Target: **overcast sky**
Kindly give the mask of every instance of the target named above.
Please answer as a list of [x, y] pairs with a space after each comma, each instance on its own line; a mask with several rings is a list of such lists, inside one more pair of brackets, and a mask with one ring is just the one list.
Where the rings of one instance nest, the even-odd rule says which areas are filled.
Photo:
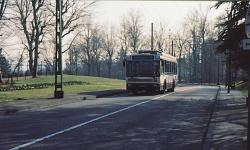
[[[98, 1], [93, 8], [93, 21], [102, 24], [106, 24], [111, 25], [109, 24], [119, 25], [122, 17], [127, 15], [132, 10], [138, 11], [142, 14], [143, 18], [143, 23], [146, 28], [149, 28], [151, 22], [157, 23], [162, 22], [166, 24], [172, 30], [176, 30], [180, 27], [179, 25], [184, 21], [187, 14], [191, 12], [193, 9], [197, 9], [201, 8], [204, 10], [214, 5], [217, 1]], [[212, 8], [209, 13], [209, 17], [211, 21], [215, 19], [221, 12], [222, 14], [222, 9], [218, 10]]]

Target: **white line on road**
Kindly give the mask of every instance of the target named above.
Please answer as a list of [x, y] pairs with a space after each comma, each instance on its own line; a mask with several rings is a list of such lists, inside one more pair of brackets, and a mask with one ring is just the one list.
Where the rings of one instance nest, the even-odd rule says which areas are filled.
[[[52, 134], [50, 134], [46, 136], [36, 139], [32, 141], [15, 147], [10, 149], [11, 150], [18, 150], [18, 149], [26, 147], [34, 144], [45, 140], [46, 139], [48, 139], [55, 136], [72, 130], [88, 124], [99, 120], [107, 117], [118, 113], [132, 108], [149, 102], [154, 100], [159, 99], [165, 96], [173, 94], [174, 93], [169, 93], [158, 97], [156, 97], [152, 99], [138, 103], [134, 105], [132, 105], [128, 107], [121, 109], [117, 111], [113, 112], [107, 114], [96, 118], [79, 124], [73, 126], [59, 131]], [[184, 89], [186, 90], [178, 91], [179, 92], [185, 91], [188, 89]]]

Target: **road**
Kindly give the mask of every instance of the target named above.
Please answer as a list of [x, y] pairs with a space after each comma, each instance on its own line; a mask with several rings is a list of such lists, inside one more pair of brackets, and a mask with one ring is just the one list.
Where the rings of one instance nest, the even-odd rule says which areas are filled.
[[140, 94], [136, 95], [125, 94], [107, 98], [102, 98], [95, 100], [89, 100], [81, 102], [59, 106], [55, 108], [20, 112], [14, 115], [8, 116], [0, 116], [0, 150], [15, 149], [32, 149], [37, 150], [43, 149], [48, 150], [63, 149], [78, 150], [80, 149], [87, 150], [172, 150], [182, 149], [189, 150], [200, 150], [206, 134], [207, 126], [214, 100], [218, 87], [214, 86], [184, 86], [176, 88], [176, 92], [157, 95]]

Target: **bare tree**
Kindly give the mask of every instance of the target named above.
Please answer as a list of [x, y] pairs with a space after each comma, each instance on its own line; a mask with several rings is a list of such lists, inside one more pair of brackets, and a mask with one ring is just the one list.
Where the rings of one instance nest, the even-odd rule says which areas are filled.
[[114, 35], [113, 27], [111, 27], [110, 33], [104, 33], [104, 37], [103, 48], [107, 55], [107, 59], [108, 71], [108, 76], [110, 79], [111, 75], [111, 72], [112, 68], [113, 58], [115, 51], [115, 43], [116, 43]]
[[[7, 4], [8, 0], [0, 0], [0, 20], [2, 20], [4, 14]], [[0, 83], [2, 83], [2, 70], [1, 72], [2, 68], [0, 68]]]
[[21, 1], [17, 0], [13, 0], [13, 10], [14, 14], [13, 15], [13, 19], [11, 19], [12, 23], [14, 23], [19, 30], [24, 33], [25, 38], [25, 42], [24, 40], [23, 43], [25, 47], [28, 51], [29, 57], [29, 68], [34, 79], [37, 75], [37, 70], [39, 54], [40, 52], [39, 47], [41, 44], [44, 38], [46, 30], [46, 28], [50, 20], [48, 16], [48, 12], [45, 11], [45, 0], [32, 0], [34, 1], [27, 0], [23, 0]]
[[182, 59], [183, 59], [182, 56], [186, 53], [183, 51], [187, 50], [185, 49], [185, 45], [189, 44], [188, 43], [188, 39], [189, 39], [187, 34], [185, 28], [181, 28], [183, 29], [178, 31], [180, 32], [177, 32], [175, 37], [176, 45], [178, 50], [176, 52], [178, 59], [178, 78], [180, 82], [182, 79], [182, 68], [183, 68], [182, 64], [184, 65], [186, 63], [182, 63]]
[[80, 52], [80, 48], [74, 45], [75, 46], [72, 46], [68, 52], [68, 56], [69, 56], [68, 60], [66, 64], [67, 70], [68, 68], [68, 73], [77, 75], [78, 73], [78, 68], [79, 62], [78, 64], [79, 60], [80, 56], [79, 57]]
[[125, 18], [127, 26], [127, 30], [129, 39], [129, 42], [132, 52], [137, 52], [139, 48], [141, 43], [142, 29], [143, 28], [141, 20], [142, 22], [142, 17], [139, 13], [139, 12], [132, 11], [128, 14], [130, 15], [126, 18]]
[[117, 58], [119, 62], [119, 66], [121, 69], [121, 73], [123, 77], [124, 75], [123, 63], [125, 59], [127, 54], [128, 54], [129, 44], [129, 38], [127, 30], [127, 26], [125, 18], [123, 18], [122, 22], [121, 20], [119, 31], [117, 37], [118, 40], [117, 41], [119, 49], [118, 55]]
[[[83, 27], [85, 23], [84, 19], [89, 16], [90, 16], [90, 13], [88, 9], [94, 4], [95, 4], [95, 1], [81, 0], [65, 0], [63, 1], [62, 10], [62, 16], [63, 20], [62, 31], [62, 37], [64, 40], [67, 36], [67, 41], [70, 41], [67, 47], [65, 43], [64, 45], [64, 49], [63, 53], [67, 51], [71, 48], [72, 43], [76, 40], [76, 38], [79, 34], [79, 32], [77, 30], [81, 27]], [[56, 6], [55, 1], [50, 1], [50, 2], [47, 6], [48, 9], [54, 17], [54, 19], [56, 15], [55, 8]], [[55, 18], [51, 24], [51, 31], [55, 36], [55, 31], [54, 27], [55, 23]], [[72, 34], [74, 34], [76, 35], [72, 37]]]
[[16, 72], [16, 70], [18, 74], [17, 77], [19, 75], [20, 67], [22, 64], [24, 60], [23, 58], [24, 52], [24, 50], [23, 50], [19, 58], [18, 59], [18, 60], [15, 67], [14, 68], [14, 69], [11, 74], [12, 77]]
[[[55, 49], [55, 44], [53, 43], [54, 39], [50, 39], [46, 38], [48, 40], [44, 40], [42, 45], [43, 47], [43, 51], [41, 53], [42, 57], [41, 58], [45, 63], [45, 73], [46, 75], [51, 74], [53, 74], [55, 69], [55, 52], [54, 52], [56, 48]], [[47, 37], [49, 33], [50, 34], [49, 32], [47, 35]]]
[[0, 0], [0, 20], [2, 20], [5, 10], [7, 6], [8, 0]]
[[190, 37], [192, 38], [192, 42], [188, 43], [192, 46], [192, 54], [191, 58], [192, 64], [192, 81], [202, 83], [205, 78], [206, 78], [207, 74], [206, 62], [208, 53], [206, 51], [206, 41], [208, 38], [209, 32], [213, 32], [208, 30], [209, 29], [209, 25], [208, 16], [209, 8], [206, 8], [205, 11], [201, 7], [198, 9], [194, 9], [187, 17], [185, 24], [186, 27], [189, 31]]
[[93, 67], [95, 64], [96, 72], [97, 76], [100, 76], [100, 68], [101, 70], [100, 65], [101, 67], [100, 61], [102, 54], [103, 38], [100, 32], [101, 32], [98, 26], [96, 25], [92, 30], [91, 39], [91, 43], [92, 59], [92, 63]]
[[87, 75], [90, 75], [91, 63], [92, 59], [91, 42], [91, 32], [92, 26], [91, 24], [87, 24], [85, 29], [84, 30], [82, 34], [83, 34], [81, 39], [83, 40], [80, 40], [80, 49], [82, 53], [82, 60], [86, 65], [87, 63]]
[[160, 51], [164, 51], [166, 50], [166, 46], [165, 48], [167, 40], [165, 39], [167, 39], [166, 34], [166, 29], [167, 29], [166, 25], [165, 25], [162, 23], [160, 23], [159, 27], [155, 27], [158, 29], [154, 31], [154, 42], [155, 40], [154, 44], [155, 42], [154, 47], [154, 49], [156, 49]]
[[125, 18], [124, 17], [121, 23], [118, 37], [120, 46], [120, 61], [123, 61], [125, 58], [128, 52], [129, 44], [129, 36], [127, 30], [127, 26]]

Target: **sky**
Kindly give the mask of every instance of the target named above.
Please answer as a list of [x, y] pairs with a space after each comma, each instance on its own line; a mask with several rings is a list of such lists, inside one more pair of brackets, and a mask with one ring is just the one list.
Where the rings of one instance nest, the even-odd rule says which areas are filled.
[[[181, 24], [185, 21], [185, 17], [194, 9], [200, 9], [205, 10], [211, 8], [217, 1], [98, 1], [93, 8], [93, 21], [100, 24], [111, 25], [119, 25], [122, 17], [128, 15], [131, 10], [138, 11], [142, 16], [143, 20], [143, 24], [146, 29], [150, 29], [151, 22], [156, 23], [156, 24], [160, 22], [164, 23], [170, 28], [174, 31], [179, 29]], [[210, 9], [208, 16], [211, 21], [215, 19], [218, 15], [222, 13], [223, 9], [215, 10], [217, 9]]]

